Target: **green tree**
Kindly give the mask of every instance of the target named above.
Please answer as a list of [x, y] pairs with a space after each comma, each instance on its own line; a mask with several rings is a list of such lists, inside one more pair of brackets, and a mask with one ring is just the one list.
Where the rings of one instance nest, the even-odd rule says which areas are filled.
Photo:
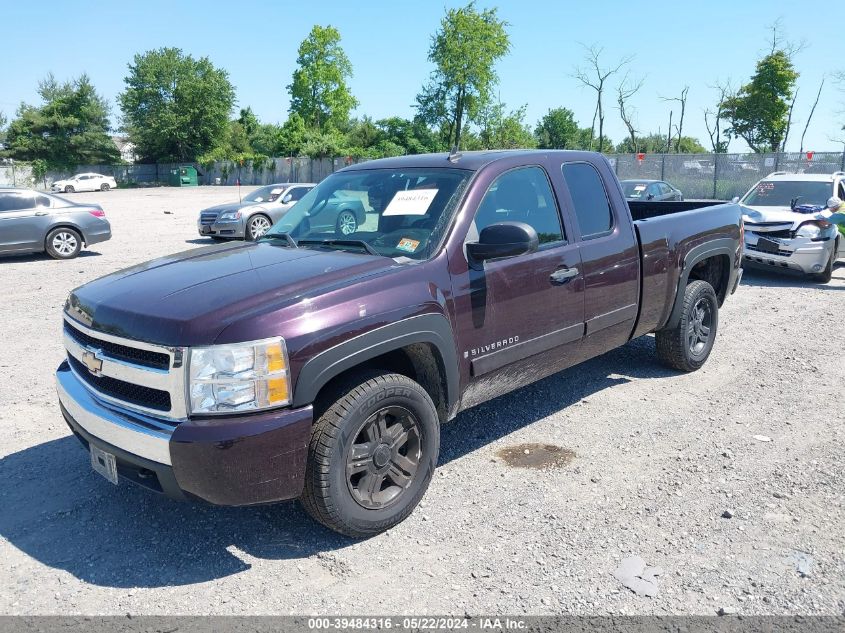
[[524, 122], [526, 106], [506, 114], [505, 104], [497, 103], [487, 107], [481, 115], [479, 139], [484, 149], [503, 149], [534, 148], [538, 145], [528, 125]]
[[242, 127], [248, 138], [252, 138], [255, 134], [260, 126], [260, 123], [257, 117], [252, 111], [251, 107], [241, 108], [237, 121]]
[[352, 77], [352, 66], [340, 44], [341, 37], [339, 31], [331, 26], [324, 27], [315, 25], [305, 40], [299, 45], [297, 62], [298, 67], [293, 74], [293, 81], [287, 88], [291, 97], [290, 113], [300, 115], [308, 127], [318, 130], [340, 127], [348, 121], [350, 111], [359, 104], [352, 95], [347, 85], [347, 80]]
[[135, 55], [133, 63], [129, 64], [129, 74], [125, 79], [126, 89], [118, 98], [124, 117], [124, 125], [142, 160], [165, 162], [190, 161], [225, 142], [231, 112], [235, 98], [235, 92], [226, 71], [215, 67], [207, 57], [196, 59], [177, 48], [162, 48]]
[[548, 110], [548, 112], [538, 123], [534, 132], [538, 147], [545, 149], [580, 149], [579, 140], [579, 128], [572, 111], [563, 107]]
[[329, 158], [338, 156], [344, 154], [345, 144], [343, 135], [334, 130], [322, 131], [315, 130], [309, 130], [305, 133], [304, 140], [299, 153], [310, 158]]
[[269, 156], [279, 156], [285, 154], [282, 138], [282, 127], [277, 124], [260, 124], [251, 137], [250, 140], [253, 150], [257, 153]]
[[0, 150], [2, 150], [6, 137], [6, 131], [7, 119], [4, 113], [0, 110]]
[[721, 105], [723, 111], [722, 115], [731, 125], [725, 132], [733, 138], [741, 137], [755, 153], [779, 151], [787, 126], [787, 117], [794, 87], [799, 75], [795, 70], [788, 53], [783, 50], [774, 50], [757, 63], [756, 70], [749, 83], [741, 87], [737, 93], [725, 99]]
[[287, 156], [299, 156], [306, 140], [306, 136], [308, 131], [304, 119], [296, 112], [290, 114], [286, 122], [281, 126], [280, 135], [280, 154]]
[[460, 147], [464, 125], [476, 122], [481, 112], [490, 104], [492, 88], [499, 82], [494, 67], [495, 63], [509, 51], [510, 45], [506, 29], [507, 23], [497, 18], [497, 9], [476, 10], [474, 1], [462, 8], [448, 10], [437, 33], [433, 36], [427, 59], [436, 65], [428, 82], [417, 97], [418, 112], [428, 124], [441, 128], [449, 145]]
[[403, 148], [405, 154], [417, 154], [444, 151], [448, 149], [448, 144], [443, 143], [439, 135], [432, 131], [421, 117], [416, 117], [412, 120], [405, 119], [400, 117], [390, 117], [376, 122], [377, 127], [383, 132], [383, 142]]
[[7, 155], [18, 160], [44, 160], [50, 167], [69, 168], [84, 164], [96, 164], [118, 162], [120, 154], [109, 136], [109, 107], [107, 101], [98, 94], [87, 75], [83, 74], [77, 79], [59, 84], [51, 74], [39, 84], [38, 92], [43, 101], [41, 106], [22, 104], [8, 129], [5, 142]]
[[[636, 146], [632, 145], [631, 139], [627, 137], [616, 146], [616, 153], [635, 153], [640, 152], [660, 154], [667, 153], [667, 148], [668, 140], [665, 134], [650, 133], [652, 134], [636, 137]], [[672, 150], [676, 150], [679, 153], [707, 153], [708, 151], [700, 142], [699, 140], [685, 135], [678, 140], [673, 137], [672, 142]]]

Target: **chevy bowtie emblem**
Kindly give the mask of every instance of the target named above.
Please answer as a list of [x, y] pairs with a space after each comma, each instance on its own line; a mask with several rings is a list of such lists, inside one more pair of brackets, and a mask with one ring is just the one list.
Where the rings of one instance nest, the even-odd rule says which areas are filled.
[[88, 351], [84, 351], [82, 357], [82, 362], [89, 371], [95, 376], [99, 376], [101, 372], [103, 364], [103, 361], [97, 357], [95, 353]]

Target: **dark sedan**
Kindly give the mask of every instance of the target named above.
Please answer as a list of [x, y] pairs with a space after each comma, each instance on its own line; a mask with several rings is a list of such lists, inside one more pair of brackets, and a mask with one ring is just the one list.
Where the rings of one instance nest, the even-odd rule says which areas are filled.
[[675, 187], [663, 181], [655, 180], [622, 180], [621, 183], [626, 199], [633, 200], [662, 201], [683, 201], [683, 193]]
[[111, 239], [111, 228], [100, 205], [75, 203], [57, 196], [26, 189], [0, 188], [0, 254], [21, 254], [46, 251], [54, 259], [71, 259], [77, 256], [83, 247]]

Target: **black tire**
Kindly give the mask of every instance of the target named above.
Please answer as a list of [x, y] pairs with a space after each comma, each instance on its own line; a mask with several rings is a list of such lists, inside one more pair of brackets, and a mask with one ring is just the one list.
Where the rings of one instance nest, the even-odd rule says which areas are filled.
[[110, 190], [110, 185], [106, 183], [103, 183], [100, 188], [101, 191], [106, 192]]
[[343, 236], [350, 235], [356, 231], [358, 227], [358, 220], [354, 212], [348, 209], [343, 209], [338, 215], [336, 222], [336, 233]]
[[45, 249], [48, 254], [55, 259], [65, 260], [74, 258], [78, 255], [82, 248], [83, 240], [79, 232], [73, 229], [65, 227], [61, 227], [53, 229], [49, 232], [45, 240]]
[[66, 185], [64, 189], [64, 192], [67, 193], [72, 193], [75, 191], [73, 186], [69, 185]]
[[272, 220], [267, 216], [263, 214], [256, 214], [249, 218], [246, 223], [245, 232], [245, 238], [249, 241], [254, 241], [266, 233], [272, 226]]
[[339, 385], [327, 398], [331, 402], [314, 425], [309, 448], [304, 491], [300, 500], [307, 513], [326, 527], [353, 538], [366, 538], [387, 530], [407, 518], [418, 504], [430, 482], [438, 459], [440, 435], [439, 422], [435, 406], [426, 391], [414, 381], [403, 375], [379, 372], [370, 372]]
[[674, 328], [656, 331], [656, 347], [659, 360], [669, 367], [685, 372], [695, 371], [702, 367], [709, 356], [713, 346], [718, 327], [718, 301], [712, 286], [704, 281], [696, 280], [689, 283], [685, 289], [680, 320]]
[[838, 248], [838, 240], [835, 242], [825, 269], [820, 273], [810, 275], [811, 279], [819, 283], [827, 283], [831, 281]]

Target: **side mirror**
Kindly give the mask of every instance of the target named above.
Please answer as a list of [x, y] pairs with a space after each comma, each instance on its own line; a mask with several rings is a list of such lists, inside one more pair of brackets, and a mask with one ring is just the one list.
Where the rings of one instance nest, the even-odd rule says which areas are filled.
[[482, 261], [511, 257], [535, 252], [539, 246], [539, 238], [535, 229], [526, 223], [518, 222], [501, 222], [485, 227], [480, 233], [478, 242], [466, 243], [467, 254], [473, 267], [480, 267]]
[[285, 204], [289, 203], [292, 199], [292, 194], [289, 193], [284, 196], [282, 200], [282, 203]]
[[647, 196], [647, 200], [653, 200], [655, 196], [653, 195], [655, 194], [648, 194]]
[[732, 203], [738, 203], [740, 199], [738, 196], [734, 196], [731, 200]]

